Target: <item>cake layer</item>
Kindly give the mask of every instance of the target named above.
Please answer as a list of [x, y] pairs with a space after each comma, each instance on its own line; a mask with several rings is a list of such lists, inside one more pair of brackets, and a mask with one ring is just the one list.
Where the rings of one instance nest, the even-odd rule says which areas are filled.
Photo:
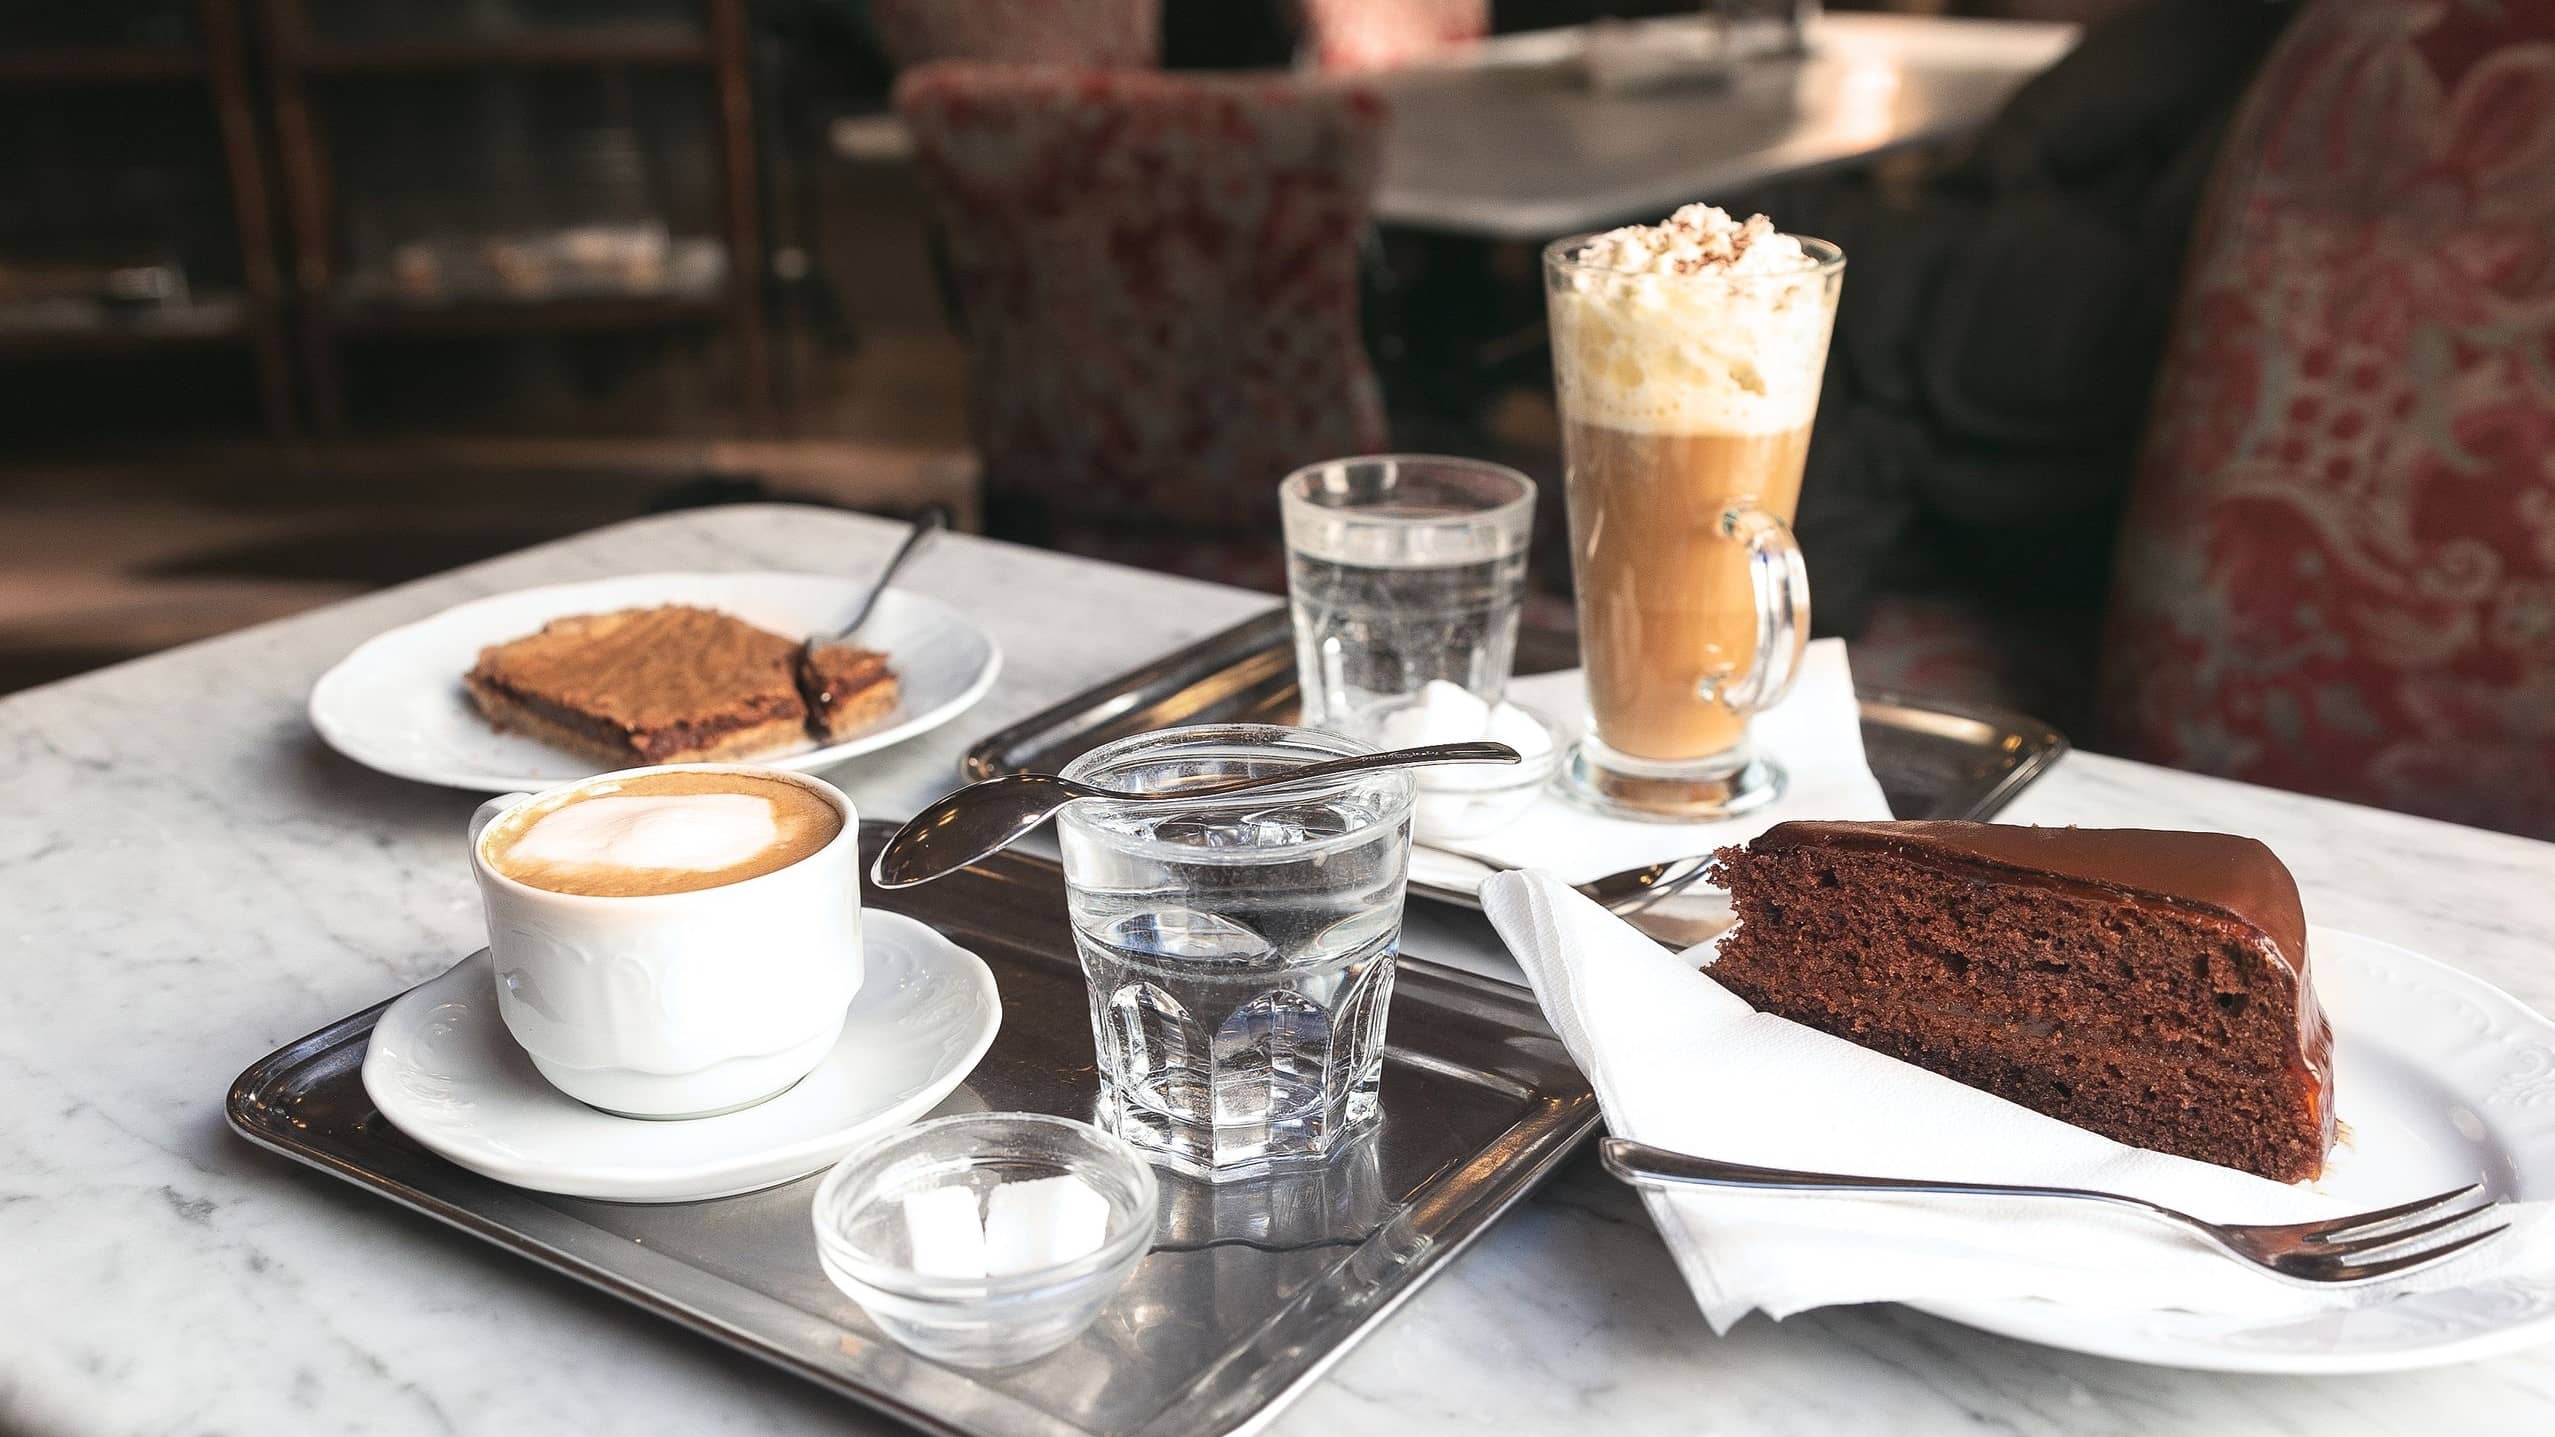
[[1914, 1031], [1840, 1023], [1813, 1011], [1795, 1010], [1784, 1016], [2126, 1144], [2171, 1153], [2288, 1181], [2312, 1177], [2320, 1170], [2326, 1145], [2321, 1131], [2295, 1121], [2302, 1098], [2290, 1074], [2175, 1061], [2153, 1055], [2059, 1039], [2025, 1040], [2009, 1026], [1942, 1024]]
[[[1857, 882], [1869, 888], [1848, 905], [1764, 895], [1754, 916], [1787, 926], [1790, 941], [1813, 951], [1801, 959], [1847, 987], [1890, 992], [1903, 1002], [2012, 1020], [2053, 1023], [2102, 1042], [2191, 1057], [2232, 1050], [2280, 1053], [2298, 1018], [2288, 1004], [2254, 1002], [2256, 992], [2293, 986], [2291, 968], [2255, 931], [2209, 911], [2179, 911], [2166, 904], [2128, 904], [2112, 893], [1994, 880], [1952, 871], [1906, 853], [1875, 851], [1855, 856]], [[1770, 879], [1822, 896], [1839, 881], [1837, 860], [1819, 851], [1777, 848], [1752, 859]], [[1974, 964], [1972, 954], [1986, 943], [2018, 959], [2012, 964]], [[2156, 964], [2151, 955], [2169, 948], [2187, 956], [2177, 964]]]
[[810, 726], [822, 741], [839, 741], [876, 725], [895, 710], [900, 686], [883, 653], [841, 644], [819, 644], [809, 650], [799, 659], [796, 678], [808, 709]]
[[789, 745], [804, 736], [804, 716], [794, 705], [786, 712], [760, 714], [732, 712], [643, 731], [512, 690], [481, 674], [466, 676], [464, 685], [475, 707], [492, 725], [587, 755], [625, 765], [695, 762], [747, 757]]
[[1756, 854], [1831, 847], [1891, 853], [1949, 871], [1996, 870], [2016, 884], [2077, 887], [2105, 894], [2142, 896], [2183, 908], [2213, 911], [2264, 933], [2295, 972], [2305, 969], [2305, 918], [2293, 877], [2264, 844], [2254, 839], [2228, 834], [2158, 830], [2049, 827], [1958, 821], [1796, 821], [1776, 825], [1748, 846]]
[[2288, 1179], [2313, 1175], [2331, 1138], [2329, 1033], [2307, 983], [2304, 925], [2293, 883], [2266, 848], [2228, 836], [1947, 824], [1783, 824], [1720, 862], [1740, 923], [1722, 942], [1712, 975], [1752, 1005], [1878, 1049], [2123, 1141]]

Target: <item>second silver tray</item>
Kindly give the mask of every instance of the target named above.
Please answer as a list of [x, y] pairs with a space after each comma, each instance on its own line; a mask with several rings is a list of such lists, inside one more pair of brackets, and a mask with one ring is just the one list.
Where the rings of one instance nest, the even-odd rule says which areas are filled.
[[[994, 733], [970, 750], [961, 767], [971, 780], [1024, 771], [1056, 771], [1082, 753], [1119, 737], [1176, 725], [1223, 722], [1293, 723], [1299, 702], [1290, 618], [1283, 609], [1255, 617]], [[1865, 755], [1897, 819], [1986, 819], [1994, 814], [2068, 750], [2067, 739], [2048, 724], [2009, 710], [1866, 691], [1859, 694]], [[1569, 635], [1529, 630], [1520, 637], [1518, 671], [1531, 673], [1572, 666], [1577, 660]], [[1429, 893], [1466, 902], [1461, 895]]]

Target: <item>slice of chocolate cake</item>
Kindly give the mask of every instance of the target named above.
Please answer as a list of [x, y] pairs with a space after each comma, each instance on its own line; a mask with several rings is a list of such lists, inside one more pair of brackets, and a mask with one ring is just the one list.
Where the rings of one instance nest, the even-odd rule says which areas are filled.
[[1710, 975], [1754, 1007], [1831, 1033], [2125, 1143], [2293, 1181], [2318, 1175], [2333, 1133], [2329, 1029], [2311, 988], [2303, 913], [2293, 877], [2261, 842], [2223, 834], [2029, 827], [1960, 822], [1789, 822], [1717, 857], [1714, 876], [1732, 892], [1738, 924], [1722, 941]]

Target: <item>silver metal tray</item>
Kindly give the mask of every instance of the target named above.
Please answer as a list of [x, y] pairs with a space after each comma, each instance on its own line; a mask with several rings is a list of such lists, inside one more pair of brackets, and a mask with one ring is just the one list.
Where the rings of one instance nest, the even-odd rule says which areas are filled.
[[[1163, 1215], [1154, 1246], [1108, 1313], [1072, 1347], [1027, 1366], [988, 1373], [941, 1367], [890, 1345], [819, 1270], [808, 1215], [815, 1177], [728, 1199], [653, 1207], [556, 1197], [503, 1185], [435, 1158], [391, 1128], [365, 1095], [358, 1071], [380, 1004], [282, 1048], [243, 1072], [228, 1095], [230, 1125], [249, 1140], [347, 1180], [929, 1431], [983, 1437], [1107, 1434], [1207, 1437], [1248, 1428], [1313, 1379], [1560, 1162], [1599, 1121], [1594, 1096], [1524, 990], [1404, 956], [1393, 1000], [1380, 1132], [1319, 1175], [1211, 1186], [1163, 1174]], [[1005, 1005], [1002, 1029], [986, 1059], [939, 1111], [1026, 1110], [1089, 1117], [1095, 1084], [1085, 989], [1069, 938], [1060, 871], [1053, 862], [1012, 851], [925, 888], [868, 895], [871, 902], [929, 923], [991, 964]], [[867, 824], [861, 838], [873, 850], [893, 825]]]
[[[1022, 771], [1056, 771], [1082, 753], [1116, 738], [1157, 728], [1208, 722], [1294, 722], [1299, 707], [1290, 619], [1283, 609], [1255, 617], [995, 733], [970, 750], [961, 767], [971, 780]], [[2006, 709], [1923, 700], [1867, 690], [1859, 695], [1866, 755], [1896, 817], [1985, 819], [1998, 811], [2068, 749], [2067, 739], [2049, 725]], [[1520, 637], [1518, 670], [1531, 674], [1576, 665], [1574, 640], [1567, 634], [1530, 630]]]

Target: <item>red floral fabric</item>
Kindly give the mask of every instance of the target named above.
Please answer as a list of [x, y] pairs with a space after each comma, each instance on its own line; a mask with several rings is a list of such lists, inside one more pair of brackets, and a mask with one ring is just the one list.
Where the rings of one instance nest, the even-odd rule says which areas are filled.
[[2555, 4], [2321, 0], [2299, 17], [2272, 56], [2231, 133], [2197, 240], [2123, 542], [2106, 648], [2104, 695], [2110, 745], [2160, 762], [2555, 839]]
[[1317, 67], [1332, 70], [1376, 70], [1406, 64], [1482, 38], [1490, 28], [1489, 0], [1301, 0], [1300, 8], [1306, 50]]
[[1183, 78], [1142, 71], [1086, 71], [944, 64], [912, 71], [897, 88], [951, 263], [971, 356], [970, 413], [992, 500], [1026, 500], [1048, 515], [1054, 530], [1241, 537], [1274, 547], [1277, 480], [1299, 464], [1383, 447], [1384, 411], [1359, 328], [1358, 250], [1377, 173], [1384, 108], [1369, 92], [1276, 79]]
[[871, 18], [883, 49], [899, 68], [945, 59], [1149, 68], [1159, 66], [1161, 42], [1161, 0], [871, 0]]

